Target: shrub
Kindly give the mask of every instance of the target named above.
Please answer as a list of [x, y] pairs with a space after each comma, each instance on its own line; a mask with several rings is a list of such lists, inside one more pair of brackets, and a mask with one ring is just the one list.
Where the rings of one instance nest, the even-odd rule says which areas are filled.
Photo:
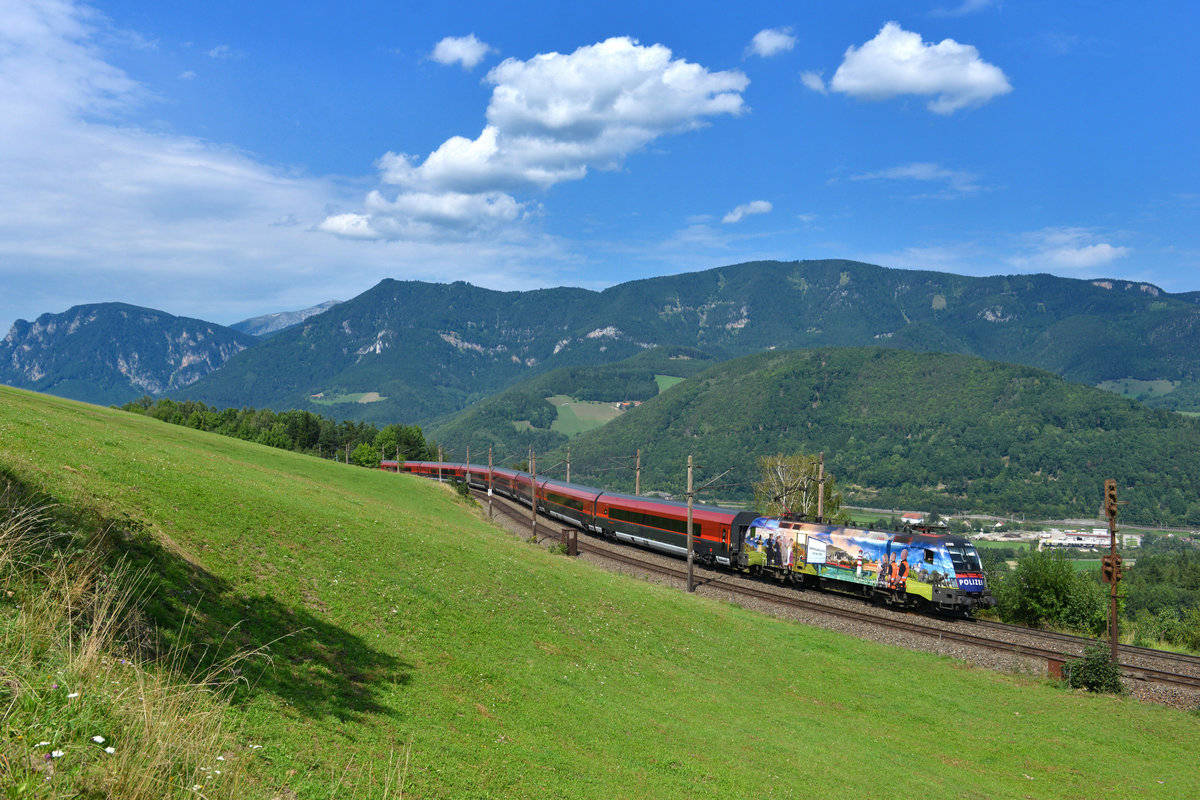
[[1072, 688], [1081, 688], [1097, 693], [1125, 694], [1125, 689], [1121, 679], [1120, 667], [1111, 661], [1108, 647], [1102, 643], [1087, 647], [1082, 658], [1068, 662], [1064, 668], [1065, 682]]

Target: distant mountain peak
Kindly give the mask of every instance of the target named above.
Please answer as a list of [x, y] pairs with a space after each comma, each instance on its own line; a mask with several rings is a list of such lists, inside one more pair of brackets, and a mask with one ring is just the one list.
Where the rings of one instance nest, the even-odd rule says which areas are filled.
[[339, 300], [329, 300], [320, 304], [298, 311], [278, 312], [254, 317], [235, 323], [229, 327], [240, 332], [257, 337], [267, 336], [281, 331], [296, 325], [341, 303]]
[[121, 303], [106, 303], [76, 306], [60, 314], [43, 314], [32, 323], [18, 319], [0, 345], [0, 383], [95, 403], [105, 404], [126, 402], [147, 393], [159, 394], [189, 386], [256, 342], [252, 337], [216, 324]]

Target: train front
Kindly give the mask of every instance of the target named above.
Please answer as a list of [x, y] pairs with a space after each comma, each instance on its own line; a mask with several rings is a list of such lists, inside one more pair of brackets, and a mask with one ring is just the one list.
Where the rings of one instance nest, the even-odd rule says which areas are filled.
[[936, 583], [932, 588], [932, 603], [942, 610], [967, 612], [996, 605], [996, 600], [987, 587], [981, 559], [974, 545], [967, 539], [948, 536], [939, 538], [941, 542], [940, 555], [949, 563], [945, 579]]

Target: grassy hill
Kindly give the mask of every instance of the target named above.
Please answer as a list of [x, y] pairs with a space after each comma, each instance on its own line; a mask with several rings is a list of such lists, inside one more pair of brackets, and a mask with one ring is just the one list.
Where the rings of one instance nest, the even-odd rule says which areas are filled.
[[843, 348], [766, 353], [719, 364], [572, 442], [573, 478], [632, 489], [632, 474], [608, 471], [611, 461], [643, 450], [642, 486], [651, 490], [683, 492], [688, 454], [693, 454], [709, 478], [732, 468], [721, 495], [749, 494], [759, 456], [790, 452], [827, 453], [827, 465], [852, 504], [867, 506], [1039, 514], [1053, 519], [1097, 515], [1105, 478], [1118, 479], [1123, 521], [1200, 525], [1200, 426], [1196, 421], [1063, 379], [1045, 371], [959, 355], [915, 353], [884, 348]]
[[[270, 662], [248, 662], [248, 683], [231, 699], [229, 757], [249, 759], [240, 797], [381, 797], [386, 774], [403, 776], [403, 797], [797, 797], [858, 795], [866, 785], [929, 798], [1193, 797], [1197, 717], [1121, 699], [1064, 692], [1038, 678], [992, 674], [945, 659], [875, 645], [622, 577], [533, 547], [492, 526], [445, 488], [426, 481], [330, 463], [100, 408], [0, 387], [0, 465], [8, 479], [45, 491], [78, 512], [79, 524], [106, 532], [114, 547], [153, 571], [146, 614], [169, 639], [190, 616], [193, 640], [209, 646], [207, 658], [235, 647], [269, 646]], [[0, 770], [24, 760], [41, 731], [23, 715], [40, 688], [4, 682]], [[63, 775], [77, 743], [63, 742]], [[8, 666], [12, 640], [4, 638], [0, 669]], [[69, 788], [50, 780], [53, 796], [70, 796]], [[0, 605], [5, 624], [19, 609]], [[82, 709], [104, 698], [84, 695]], [[198, 796], [184, 787], [170, 796]]]

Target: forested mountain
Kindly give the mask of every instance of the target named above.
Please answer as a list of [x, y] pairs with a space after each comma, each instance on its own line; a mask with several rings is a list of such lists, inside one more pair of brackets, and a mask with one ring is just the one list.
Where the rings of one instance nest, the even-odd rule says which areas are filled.
[[634, 475], [611, 470], [612, 459], [625, 459], [642, 449], [643, 489], [683, 493], [689, 453], [700, 466], [697, 484], [731, 470], [718, 484], [716, 497], [748, 496], [760, 454], [826, 452], [827, 465], [851, 504], [884, 507], [1005, 512], [1013, 509], [1049, 517], [1098, 516], [1104, 478], [1117, 478], [1124, 521], [1200, 524], [1200, 422], [1068, 381], [1046, 371], [948, 354], [919, 354], [884, 348], [845, 348], [757, 354], [717, 365], [600, 428], [572, 440], [572, 479], [629, 490]]
[[1084, 281], [1041, 275], [975, 278], [933, 272], [887, 269], [852, 261], [754, 262], [627, 283], [599, 292], [570, 288], [500, 293], [463, 283], [439, 284], [386, 280], [364, 294], [273, 337], [178, 395], [216, 404], [302, 408], [373, 421], [426, 422], [554, 367], [612, 363], [654, 346], [693, 346], [721, 360], [766, 350], [805, 347], [875, 345], [925, 352], [954, 352], [1040, 367], [1085, 384], [1134, 379], [1130, 393], [1144, 382], [1155, 382], [1148, 402], [1184, 409], [1200, 408], [1200, 308], [1191, 297], [1169, 295], [1149, 284], [1107, 280]]
[[75, 306], [62, 314], [44, 314], [32, 323], [19, 319], [0, 343], [0, 383], [99, 404], [120, 404], [147, 394], [160, 394], [183, 388], [224, 364], [228, 358], [254, 344], [255, 338], [220, 325], [120, 303]]

